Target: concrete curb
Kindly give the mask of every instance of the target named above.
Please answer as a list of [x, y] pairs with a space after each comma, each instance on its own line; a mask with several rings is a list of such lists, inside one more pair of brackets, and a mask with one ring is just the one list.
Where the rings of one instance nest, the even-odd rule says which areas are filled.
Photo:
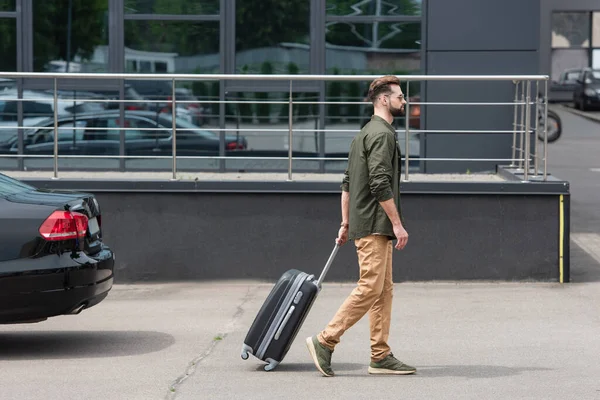
[[592, 114], [593, 113], [581, 111], [569, 106], [561, 105], [559, 105], [559, 107], [573, 114], [581, 116], [585, 118], [596, 122], [600, 122], [600, 112]]

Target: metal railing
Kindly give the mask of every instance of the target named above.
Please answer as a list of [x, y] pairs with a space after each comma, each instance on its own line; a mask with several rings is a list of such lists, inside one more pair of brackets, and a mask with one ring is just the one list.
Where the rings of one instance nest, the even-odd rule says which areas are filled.
[[[172, 179], [177, 180], [177, 159], [234, 159], [281, 160], [283, 157], [240, 157], [223, 155], [223, 135], [227, 132], [244, 132], [244, 128], [210, 128], [210, 130], [221, 133], [221, 150], [219, 156], [177, 156], [177, 132], [187, 131], [176, 126], [177, 114], [176, 105], [188, 103], [234, 104], [249, 103], [288, 104], [287, 134], [288, 138], [288, 181], [293, 179], [293, 160], [330, 161], [348, 160], [347, 158], [323, 157], [293, 157], [293, 132], [334, 133], [350, 131], [343, 129], [293, 129], [294, 106], [304, 104], [320, 105], [333, 104], [370, 104], [364, 101], [350, 102], [314, 101], [293, 101], [294, 81], [358, 81], [369, 82], [381, 75], [268, 75], [246, 74], [237, 75], [219, 74], [143, 74], [91, 73], [28, 73], [0, 72], [0, 78], [20, 79], [25, 78], [52, 79], [53, 83], [54, 145], [53, 154], [48, 156], [53, 158], [53, 177], [58, 179], [58, 158], [98, 158], [123, 159], [146, 158], [168, 158], [172, 160]], [[544, 163], [541, 173], [543, 181], [547, 179], [547, 144], [548, 76], [544, 75], [404, 75], [398, 76], [406, 86], [405, 99], [411, 98], [409, 82], [446, 81], [501, 81], [512, 82], [516, 88], [513, 102], [439, 102], [431, 101], [407, 102], [405, 107], [404, 150], [404, 180], [408, 182], [410, 161], [427, 161], [508, 162], [523, 173], [523, 180], [528, 181], [532, 175], [537, 178], [540, 174], [539, 163]], [[59, 155], [58, 132], [62, 128], [58, 126], [58, 105], [60, 101], [72, 101], [76, 99], [59, 99], [58, 79], [123, 80], [168, 80], [171, 84], [171, 98], [167, 102], [171, 104], [172, 134], [172, 155], [156, 157], [124, 155]], [[410, 133], [472, 133], [476, 134], [495, 133], [512, 133], [512, 157], [508, 159], [470, 158], [442, 158], [410, 157]], [[410, 129], [411, 107], [416, 105], [445, 106], [513, 106], [513, 130]], [[289, 97], [287, 101], [177, 100], [176, 83], [183, 81], [221, 81], [276, 81], [289, 82]], [[89, 99], [77, 98], [78, 102], [118, 102], [126, 104], [140, 101], [136, 100]], [[13, 154], [0, 154], [0, 158], [44, 158], [43, 155]], [[539, 134], [540, 118], [543, 122], [543, 154], [538, 154], [537, 138]], [[116, 130], [123, 132], [133, 128], [121, 126], [114, 128], [96, 128], [104, 130]], [[531, 129], [532, 106], [535, 106], [535, 128]], [[17, 129], [34, 128], [30, 126], [0, 127], [0, 131], [4, 129]], [[531, 82], [536, 82], [535, 99], [531, 97]], [[539, 89], [540, 81], [544, 83], [544, 94], [540, 98]], [[261, 132], [282, 132], [282, 129], [261, 129]], [[36, 99], [7, 98], [3, 100], [31, 101]], [[148, 103], [165, 103], [165, 100], [143, 100]], [[531, 149], [531, 135], [535, 135], [532, 154]], [[533, 172], [530, 166], [533, 158]], [[122, 135], [121, 146], [125, 142]], [[359, 128], [351, 130], [357, 132]]]

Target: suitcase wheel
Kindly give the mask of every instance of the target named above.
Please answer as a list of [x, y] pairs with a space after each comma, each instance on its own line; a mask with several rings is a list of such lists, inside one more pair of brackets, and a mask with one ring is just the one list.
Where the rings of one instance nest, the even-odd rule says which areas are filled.
[[247, 360], [249, 357], [249, 353], [253, 353], [253, 349], [245, 344], [242, 346], [241, 357], [243, 360]]
[[265, 371], [271, 371], [280, 363], [270, 358], [269, 358], [264, 361], [266, 361], [270, 364], [265, 365], [264, 368]]

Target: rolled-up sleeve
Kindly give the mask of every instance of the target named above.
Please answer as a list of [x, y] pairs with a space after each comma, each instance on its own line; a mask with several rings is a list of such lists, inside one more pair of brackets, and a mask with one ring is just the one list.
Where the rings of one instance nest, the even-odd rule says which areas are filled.
[[349, 192], [349, 172], [347, 168], [344, 173], [344, 175], [341, 186], [342, 191], [347, 192]]
[[395, 140], [392, 134], [388, 132], [369, 134], [365, 139], [365, 145], [369, 174], [369, 184], [372, 195], [380, 202], [393, 198], [392, 186], [393, 172], [393, 160], [395, 148]]

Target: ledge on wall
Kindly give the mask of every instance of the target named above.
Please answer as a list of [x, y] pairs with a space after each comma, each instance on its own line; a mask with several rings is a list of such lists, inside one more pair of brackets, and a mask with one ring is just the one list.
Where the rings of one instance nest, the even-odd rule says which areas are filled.
[[[99, 192], [233, 192], [266, 193], [286, 192], [291, 193], [339, 193], [342, 174], [292, 173], [292, 180], [288, 180], [288, 173], [237, 173], [183, 172], [177, 173], [177, 179], [173, 181], [171, 172], [123, 172], [59, 171], [59, 178], [54, 180], [52, 171], [1, 171], [6, 175], [16, 178], [39, 188]], [[569, 194], [569, 183], [549, 174], [547, 181], [543, 181], [539, 173], [537, 177], [530, 174], [529, 181], [524, 181], [523, 171], [509, 166], [498, 166], [496, 173], [452, 174], [430, 174], [410, 173], [408, 181], [401, 180], [401, 189], [403, 193], [491, 193], [518, 194], [530, 193], [549, 194]]]

